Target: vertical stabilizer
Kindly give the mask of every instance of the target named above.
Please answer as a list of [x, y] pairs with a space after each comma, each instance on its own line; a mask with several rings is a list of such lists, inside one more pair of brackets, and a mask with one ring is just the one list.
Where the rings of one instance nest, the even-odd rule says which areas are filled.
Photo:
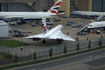
[[48, 31], [46, 23], [46, 18], [42, 18], [42, 24], [45, 24], [43, 25], [44, 31], [43, 29], [43, 34], [46, 34]]
[[60, 7], [63, 0], [58, 0], [48, 11], [49, 13], [53, 13], [58, 14], [58, 11]]

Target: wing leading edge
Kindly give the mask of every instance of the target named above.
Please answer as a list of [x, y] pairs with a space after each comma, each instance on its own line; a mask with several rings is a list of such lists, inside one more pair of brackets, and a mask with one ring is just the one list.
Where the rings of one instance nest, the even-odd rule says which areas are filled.
[[72, 41], [76, 41], [74, 39], [64, 34], [63, 34], [61, 30], [59, 30], [57, 31], [48, 38], [51, 39], [60, 39]]
[[30, 38], [28, 39], [35, 38], [42, 38], [43, 37], [43, 33], [41, 34], [39, 34], [26, 37], [24, 38]]

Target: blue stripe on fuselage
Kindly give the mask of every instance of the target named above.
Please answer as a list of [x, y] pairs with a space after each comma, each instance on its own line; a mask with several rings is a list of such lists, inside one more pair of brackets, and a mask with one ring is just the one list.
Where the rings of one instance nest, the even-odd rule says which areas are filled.
[[105, 26], [101, 27], [89, 28], [87, 29], [96, 29], [101, 28], [105, 28]]

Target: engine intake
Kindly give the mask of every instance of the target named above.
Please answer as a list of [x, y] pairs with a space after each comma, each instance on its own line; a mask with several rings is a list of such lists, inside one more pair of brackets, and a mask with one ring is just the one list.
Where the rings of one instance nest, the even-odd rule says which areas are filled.
[[65, 40], [62, 39], [57, 39], [58, 44], [59, 44]]
[[33, 41], [37, 41], [41, 40], [41, 38], [33, 38]]

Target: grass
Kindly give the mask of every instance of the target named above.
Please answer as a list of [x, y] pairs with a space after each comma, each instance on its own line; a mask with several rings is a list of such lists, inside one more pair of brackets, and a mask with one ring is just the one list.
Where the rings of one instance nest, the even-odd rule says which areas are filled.
[[[41, 63], [49, 61], [63, 58], [76, 55], [89, 52], [92, 51], [93, 51], [93, 50], [93, 49], [90, 49], [91, 50], [87, 50], [74, 53], [68, 54], [61, 56], [50, 58], [42, 60], [34, 61], [26, 63], [14, 65], [4, 67], [0, 68], [0, 70], [8, 69], [11, 68], [20, 67], [28, 65], [30, 65], [34, 64]], [[105, 46], [102, 47], [94, 48], [94, 50], [94, 51], [97, 50], [105, 48]]]
[[[3, 46], [12, 48], [22, 46], [22, 42], [15, 40], [8, 40], [6, 41], [2, 41], [0, 42], [0, 46]], [[26, 46], [30, 44], [28, 44], [23, 42], [23, 46]]]

